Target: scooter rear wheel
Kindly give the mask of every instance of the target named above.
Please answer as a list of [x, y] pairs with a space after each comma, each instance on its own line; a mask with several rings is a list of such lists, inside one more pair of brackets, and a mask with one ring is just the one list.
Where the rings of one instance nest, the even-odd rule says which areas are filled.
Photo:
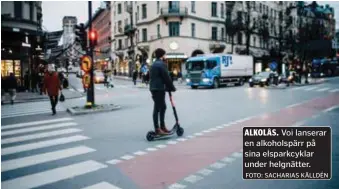
[[146, 136], [146, 139], [149, 141], [153, 141], [155, 137], [156, 133], [153, 131], [149, 131]]
[[183, 128], [179, 126], [176, 132], [177, 133], [177, 137], [178, 135], [179, 137], [183, 135], [184, 133], [184, 129]]

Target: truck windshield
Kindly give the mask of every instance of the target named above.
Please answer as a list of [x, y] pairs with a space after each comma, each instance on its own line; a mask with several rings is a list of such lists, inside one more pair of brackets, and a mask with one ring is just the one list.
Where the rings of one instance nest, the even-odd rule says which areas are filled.
[[189, 61], [191, 62], [187, 62], [187, 70], [192, 71], [200, 71], [204, 69], [204, 61]]

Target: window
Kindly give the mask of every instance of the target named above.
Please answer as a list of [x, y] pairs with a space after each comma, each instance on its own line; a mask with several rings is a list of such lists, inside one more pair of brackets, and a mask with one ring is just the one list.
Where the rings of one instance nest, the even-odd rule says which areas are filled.
[[223, 28], [221, 28], [221, 38], [223, 42], [225, 40], [225, 36], [224, 38], [225, 34], [225, 29]]
[[137, 6], [137, 22], [139, 20], [140, 10], [139, 11], [139, 6]]
[[118, 48], [119, 50], [122, 49], [122, 39], [119, 39], [118, 44]]
[[157, 1], [157, 14], [159, 14], [160, 10], [160, 1]]
[[122, 8], [120, 2], [118, 5], [118, 14], [121, 14], [122, 12]]
[[220, 10], [221, 14], [221, 18], [224, 18], [224, 4], [222, 2], [221, 7], [221, 12]]
[[212, 40], [217, 40], [217, 27], [212, 27]]
[[192, 23], [191, 26], [191, 37], [195, 38], [194, 37], [196, 36], [195, 31], [195, 23]]
[[136, 24], [138, 20], [138, 15], [136, 11], [135, 13], [135, 20]]
[[211, 11], [212, 15], [211, 16], [213, 17], [217, 17], [217, 2], [212, 2], [211, 7]]
[[217, 66], [217, 62], [214, 60], [207, 60], [206, 63], [206, 68], [208, 69], [212, 69], [216, 67]]
[[146, 19], [147, 17], [147, 4], [142, 4], [142, 19]]
[[127, 9], [127, 1], [125, 1], [124, 4], [124, 8], [125, 12], [129, 11]]
[[128, 25], [128, 19], [127, 17], [124, 21], [124, 24], [125, 26]]
[[162, 37], [160, 35], [160, 24], [157, 24], [157, 38], [158, 38]]
[[242, 44], [242, 33], [238, 33], [237, 38], [237, 40], [238, 44]]
[[253, 40], [253, 46], [256, 47], [256, 37], [254, 35]]
[[259, 12], [262, 13], [262, 4], [260, 2], [259, 7]]
[[32, 1], [29, 2], [30, 12], [30, 20], [33, 20], [34, 18], [33, 13], [34, 15], [34, 5]]
[[179, 36], [180, 34], [180, 23], [178, 22], [169, 22], [169, 36]]
[[191, 1], [191, 11], [192, 13], [196, 13], [195, 6], [195, 1]]
[[23, 2], [18, 1], [14, 1], [14, 14], [16, 18], [22, 18], [23, 14], [22, 16], [22, 4]]
[[231, 11], [228, 10], [226, 14], [226, 18], [230, 20], [232, 20], [232, 16]]
[[128, 41], [130, 40], [127, 38], [125, 38], [125, 48], [129, 47]]
[[147, 40], [147, 30], [148, 29], [144, 28], [142, 30], [142, 42], [146, 42]]
[[242, 19], [243, 21], [242, 17], [242, 13], [243, 12], [239, 11], [237, 13], [237, 19], [238, 23], [242, 23]]
[[118, 21], [118, 31], [121, 32], [120, 29], [121, 31], [122, 25], [122, 21]]

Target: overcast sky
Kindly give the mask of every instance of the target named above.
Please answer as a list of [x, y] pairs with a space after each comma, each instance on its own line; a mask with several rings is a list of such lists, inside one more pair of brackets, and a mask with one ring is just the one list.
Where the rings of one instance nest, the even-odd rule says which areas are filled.
[[[43, 24], [44, 28], [48, 31], [56, 31], [62, 29], [62, 18], [65, 16], [76, 16], [78, 19], [78, 23], [85, 23], [88, 19], [88, 2], [86, 1], [42, 1], [43, 20]], [[339, 2], [332, 1], [332, 2], [327, 1], [323, 1], [318, 4], [330, 4], [335, 10], [336, 28], [339, 28]], [[101, 1], [92, 1], [92, 6], [93, 13], [101, 5]]]

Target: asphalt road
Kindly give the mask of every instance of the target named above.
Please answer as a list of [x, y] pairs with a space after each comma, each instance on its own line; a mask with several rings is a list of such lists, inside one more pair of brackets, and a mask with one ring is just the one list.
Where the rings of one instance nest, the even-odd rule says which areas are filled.
[[[338, 141], [339, 129], [339, 108], [335, 109], [339, 104], [339, 78], [325, 83], [301, 87], [279, 88], [250, 88], [246, 85], [242, 87], [224, 87], [216, 90], [206, 89], [193, 90], [185, 86], [178, 86], [178, 91], [173, 94], [181, 125], [185, 130], [184, 137], [179, 138], [175, 136], [171, 139], [151, 142], [145, 141], [146, 132], [152, 129], [152, 110], [153, 106], [149, 91], [146, 87], [133, 86], [131, 81], [115, 81], [116, 88], [105, 89], [101, 84], [96, 85], [96, 103], [112, 103], [121, 105], [122, 109], [112, 112], [71, 117], [64, 110], [68, 107], [85, 105], [85, 98], [71, 99], [60, 104], [60, 110], [55, 117], [48, 114], [34, 114], [2, 118], [2, 187], [10, 189], [31, 188], [72, 188], [129, 189], [140, 188], [144, 189], [171, 188], [214, 189], [237, 188], [245, 189], [250, 188], [272, 188], [276, 189], [295, 188], [339, 189]], [[309, 126], [324, 125], [331, 125], [333, 130], [333, 174], [332, 181], [242, 181], [241, 168], [242, 162], [241, 154], [242, 139], [241, 132], [242, 126], [256, 126], [260, 125], [282, 126], [305, 125]], [[166, 118], [169, 129], [174, 123], [174, 119], [168, 99]], [[70, 75], [70, 83], [76, 90], [81, 85], [80, 80]], [[26, 107], [22, 105], [16, 109], [21, 112], [35, 108], [31, 105]], [[222, 161], [227, 157], [232, 158], [231, 162]]]

